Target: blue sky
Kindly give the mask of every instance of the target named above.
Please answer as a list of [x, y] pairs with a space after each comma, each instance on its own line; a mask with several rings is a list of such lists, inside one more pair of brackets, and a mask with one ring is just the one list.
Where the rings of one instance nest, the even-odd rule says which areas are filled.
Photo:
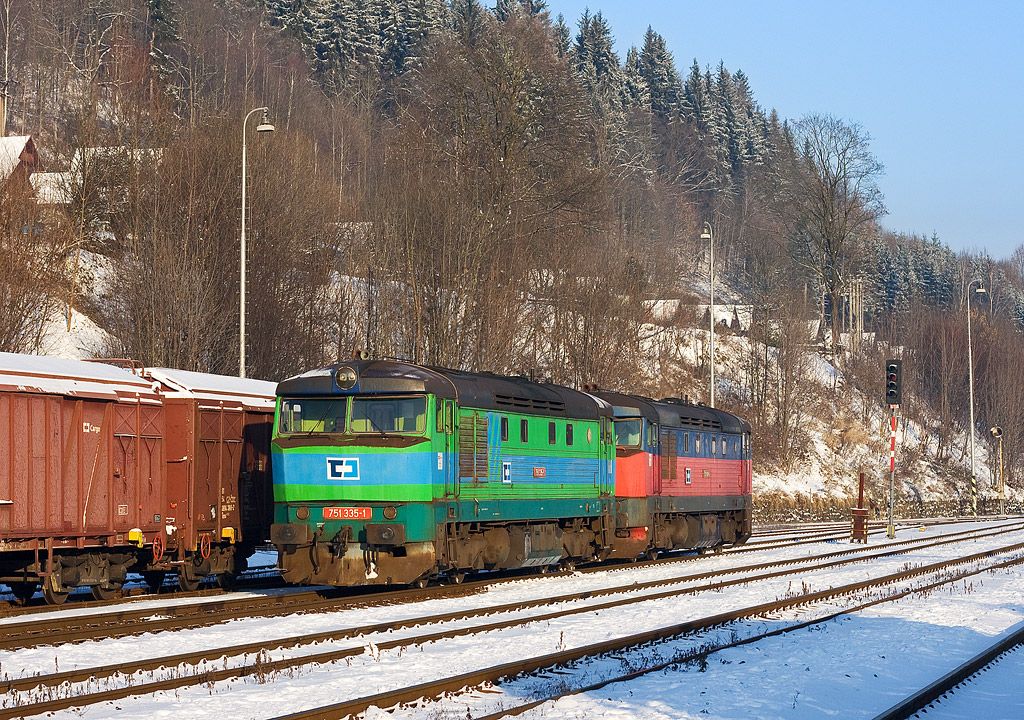
[[648, 24], [665, 37], [683, 74], [696, 57], [702, 66], [723, 61], [730, 70], [744, 70], [760, 104], [777, 109], [782, 117], [795, 119], [812, 112], [828, 113], [862, 125], [872, 137], [872, 150], [887, 168], [880, 182], [889, 212], [883, 223], [894, 230], [930, 235], [933, 231], [953, 249], [983, 250], [1000, 259], [1024, 242], [1024, 149], [1024, 1], [860, 0], [856, 2], [777, 0], [682, 1], [598, 0], [548, 0], [553, 17], [562, 12], [573, 29], [584, 8], [603, 12], [614, 30], [621, 58], [630, 45], [639, 44]]

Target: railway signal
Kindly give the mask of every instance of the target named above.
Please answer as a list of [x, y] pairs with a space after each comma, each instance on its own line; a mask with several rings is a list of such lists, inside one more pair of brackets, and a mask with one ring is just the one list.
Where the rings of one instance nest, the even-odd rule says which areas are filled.
[[890, 438], [889, 499], [887, 536], [891, 539], [895, 537], [894, 513], [895, 477], [895, 455], [898, 423], [897, 412], [902, 400], [902, 361], [897, 359], [888, 359], [885, 364], [885, 402], [889, 409]]
[[886, 363], [885, 380], [886, 384], [885, 393], [885, 400], [887, 405], [892, 406], [901, 404], [902, 394], [902, 361], [895, 359], [888, 359]]

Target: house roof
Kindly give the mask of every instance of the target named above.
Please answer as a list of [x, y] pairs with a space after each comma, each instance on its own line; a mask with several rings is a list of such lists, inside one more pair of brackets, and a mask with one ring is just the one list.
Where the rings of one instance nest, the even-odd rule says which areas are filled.
[[34, 165], [39, 159], [31, 136], [24, 136], [12, 136], [0, 137], [0, 181], [6, 181], [22, 161], [26, 161]]

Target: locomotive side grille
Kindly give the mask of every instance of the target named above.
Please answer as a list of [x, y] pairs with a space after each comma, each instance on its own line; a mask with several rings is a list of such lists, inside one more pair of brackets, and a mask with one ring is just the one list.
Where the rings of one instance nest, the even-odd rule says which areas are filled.
[[474, 482], [487, 481], [489, 477], [487, 423], [486, 416], [475, 413], [464, 418], [460, 424], [459, 441], [459, 458], [460, 478], [471, 478]]
[[495, 401], [497, 405], [517, 410], [533, 410], [556, 414], [565, 415], [565, 407], [564, 402], [553, 400], [547, 400], [514, 396], [495, 394]]
[[681, 427], [692, 427], [722, 431], [722, 425], [720, 421], [701, 417], [692, 417], [680, 415], [679, 418]]
[[661, 453], [662, 457], [661, 468], [661, 476], [662, 480], [673, 480], [677, 478], [677, 471], [676, 462], [678, 451], [677, 445], [678, 439], [678, 435], [674, 430], [670, 430], [666, 434], [661, 445]]

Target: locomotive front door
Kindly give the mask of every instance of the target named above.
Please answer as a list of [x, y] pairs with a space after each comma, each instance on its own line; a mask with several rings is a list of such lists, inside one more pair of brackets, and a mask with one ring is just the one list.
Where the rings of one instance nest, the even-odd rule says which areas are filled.
[[454, 401], [450, 400], [443, 400], [443, 454], [438, 461], [442, 465], [446, 497], [458, 497], [459, 492], [458, 471], [458, 432], [456, 424], [457, 418]]

